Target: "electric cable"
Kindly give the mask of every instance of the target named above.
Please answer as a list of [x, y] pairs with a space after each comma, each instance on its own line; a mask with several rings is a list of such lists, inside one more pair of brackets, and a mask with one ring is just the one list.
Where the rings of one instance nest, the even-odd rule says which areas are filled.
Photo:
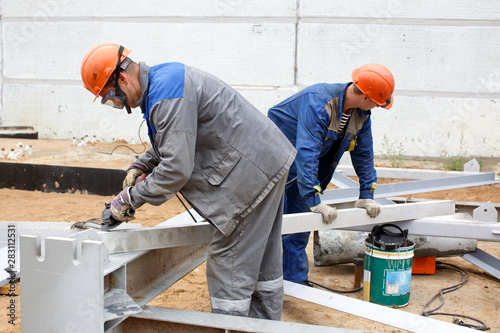
[[362, 287], [361, 287], [351, 290], [336, 290], [322, 285], [317, 283], [310, 280], [306, 280], [306, 282], [319, 287], [333, 292], [342, 293], [352, 293], [360, 291], [364, 288]]
[[[195, 223], [199, 223], [198, 222], [189, 210], [189, 209], [181, 199], [177, 193], [176, 196], [183, 206], [188, 213], [191, 217]], [[184, 198], [185, 200], [185, 198], [182, 194], [181, 192], [181, 194]]]
[[[440, 289], [438, 293], [432, 297], [428, 303], [424, 305], [423, 309], [422, 316], [428, 317], [432, 315], [440, 315], [458, 317], [465, 318], [476, 322], [482, 325], [480, 326], [466, 323], [462, 320], [458, 318], [454, 318], [453, 322], [458, 325], [482, 331], [490, 330], [483, 321], [469, 316], [464, 315], [447, 313], [443, 312], [435, 312], [438, 310], [444, 305], [444, 294], [455, 291], [459, 289], [468, 281], [469, 277], [468, 273], [463, 269], [455, 265], [438, 261], [437, 260], [436, 264], [436, 269], [449, 269], [461, 273], [461, 282], [455, 285], [448, 287]], [[439, 298], [441, 303], [435, 308], [430, 310], [425, 310], [432, 302]]]
[[140, 125], [138, 131], [138, 136], [141, 144], [143, 144], [144, 150], [140, 152], [136, 152], [133, 148], [128, 145], [124, 144], [120, 144], [114, 147], [112, 151], [109, 153], [102, 152], [100, 153], [112, 155], [117, 148], [124, 147], [131, 150], [136, 156], [137, 157], [146, 151], [147, 142], [143, 141], [140, 135], [140, 132], [141, 128], [145, 121], [145, 119], [144, 118]]

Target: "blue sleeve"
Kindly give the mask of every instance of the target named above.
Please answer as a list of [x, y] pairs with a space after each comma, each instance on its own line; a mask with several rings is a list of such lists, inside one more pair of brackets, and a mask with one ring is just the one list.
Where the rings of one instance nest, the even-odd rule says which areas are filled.
[[329, 117], [324, 108], [327, 101], [322, 95], [316, 94], [307, 94], [302, 97], [298, 105], [300, 109], [297, 127], [297, 136], [296, 147], [297, 153], [295, 161], [297, 169], [297, 182], [300, 195], [304, 198], [309, 207], [317, 206], [321, 201], [318, 194], [322, 191], [318, 177], [318, 172], [319, 158], [322, 146], [329, 121]]
[[359, 179], [360, 187], [359, 199], [373, 199], [374, 195], [374, 191], [377, 183], [377, 176], [374, 164], [373, 141], [371, 127], [371, 117], [368, 117], [359, 133], [356, 141], [356, 145], [353, 151], [351, 151], [351, 158], [353, 166]]

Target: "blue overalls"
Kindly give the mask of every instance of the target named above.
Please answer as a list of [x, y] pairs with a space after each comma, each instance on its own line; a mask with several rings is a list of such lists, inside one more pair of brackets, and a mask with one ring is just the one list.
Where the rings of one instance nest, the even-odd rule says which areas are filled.
[[[360, 198], [373, 199], [373, 194], [376, 184], [376, 174], [373, 162], [373, 140], [372, 142], [370, 111], [354, 110], [348, 123], [341, 132], [335, 127], [341, 118], [346, 89], [351, 83], [343, 84], [331, 84], [321, 83], [308, 87], [278, 104], [269, 110], [268, 117], [280, 128], [297, 150], [297, 155], [290, 170], [285, 191], [284, 214], [310, 212], [310, 207], [316, 206], [321, 202], [320, 195], [330, 182], [336, 167], [345, 151], [350, 151], [353, 165], [360, 180]], [[291, 235], [283, 235], [283, 263], [284, 279], [296, 282], [301, 282], [308, 279], [308, 258], [305, 250], [311, 232], [305, 232]]]

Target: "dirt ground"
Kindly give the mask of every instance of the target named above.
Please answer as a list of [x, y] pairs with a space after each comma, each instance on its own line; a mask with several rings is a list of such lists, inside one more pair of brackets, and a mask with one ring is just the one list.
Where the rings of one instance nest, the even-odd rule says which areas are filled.
[[[100, 215], [104, 202], [111, 198], [93, 195], [61, 193], [48, 193], [8, 189], [0, 189], [0, 197], [2, 201], [2, 221], [29, 221], [76, 222]], [[72, 142], [64, 141], [0, 139], [0, 147], [9, 152], [11, 147], [17, 151], [16, 143], [21, 142], [32, 147], [32, 156], [19, 156], [17, 160], [8, 160], [0, 158], [0, 162], [25, 163], [125, 169], [145, 147], [141, 145], [129, 145], [124, 142], [88, 144], [82, 147], [72, 146]], [[496, 311], [500, 306], [499, 280], [459, 257], [438, 259], [444, 262], [460, 266], [468, 272], [469, 280], [462, 288], [444, 296], [445, 302], [440, 312], [463, 314], [482, 320], [491, 328], [490, 332], [500, 332], [500, 317]], [[368, 332], [405, 332], [401, 330], [294, 298], [285, 295], [282, 321], [364, 330]], [[202, 264], [152, 301], [149, 305], [206, 312], [210, 312], [210, 304], [205, 275], [205, 265]], [[424, 305], [441, 289], [460, 282], [460, 274], [449, 270], [439, 270], [433, 275], [412, 275], [410, 304], [400, 310], [420, 314]], [[347, 264], [325, 267], [314, 267], [312, 243], [312, 238], [307, 249], [310, 262], [310, 280], [335, 289], [347, 290], [352, 289], [354, 280], [354, 265]], [[459, 201], [500, 203], [500, 184], [419, 194], [411, 196], [415, 198], [442, 199]], [[137, 220], [143, 227], [156, 225], [180, 213], [185, 210], [175, 198], [159, 207], [147, 205], [138, 210], [136, 214]], [[20, 296], [11, 297], [0, 295], [0, 331], [1, 332], [21, 332]], [[436, 161], [415, 161], [407, 160], [404, 167], [442, 169], [443, 165]], [[489, 242], [479, 242], [479, 248], [500, 258], [500, 244]], [[6, 309], [13, 298], [17, 304], [15, 326], [9, 324]], [[500, 172], [497, 161], [488, 161], [481, 171], [491, 171]], [[345, 295], [362, 300], [362, 291]], [[376, 160], [377, 166], [388, 166], [388, 160]], [[437, 316], [433, 318], [450, 322], [452, 317]]]

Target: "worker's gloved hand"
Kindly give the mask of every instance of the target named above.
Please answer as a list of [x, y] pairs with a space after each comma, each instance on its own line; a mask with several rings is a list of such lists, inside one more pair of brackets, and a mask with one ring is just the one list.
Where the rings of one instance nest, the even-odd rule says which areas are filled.
[[328, 224], [332, 223], [337, 217], [337, 212], [336, 208], [328, 206], [327, 204], [321, 203], [315, 206], [311, 207], [310, 206], [311, 211], [315, 213], [319, 213], [322, 214], [323, 218], [323, 223]]
[[127, 187], [119, 193], [111, 202], [111, 206], [110, 209], [112, 217], [118, 221], [122, 222], [126, 222], [130, 221], [134, 219], [135, 210], [130, 202], [130, 187]]
[[355, 202], [354, 207], [357, 208], [362, 208], [366, 209], [367, 214], [372, 218], [377, 217], [381, 210], [381, 206], [375, 201], [371, 199], [360, 199]]
[[[151, 171], [145, 164], [137, 162], [133, 162], [129, 167], [127, 170], [127, 173], [122, 185], [123, 190], [124, 189], [128, 186], [133, 186], [137, 183], [145, 179], [145, 176], [151, 172]], [[139, 177], [142, 176], [140, 180], [136, 179]]]

